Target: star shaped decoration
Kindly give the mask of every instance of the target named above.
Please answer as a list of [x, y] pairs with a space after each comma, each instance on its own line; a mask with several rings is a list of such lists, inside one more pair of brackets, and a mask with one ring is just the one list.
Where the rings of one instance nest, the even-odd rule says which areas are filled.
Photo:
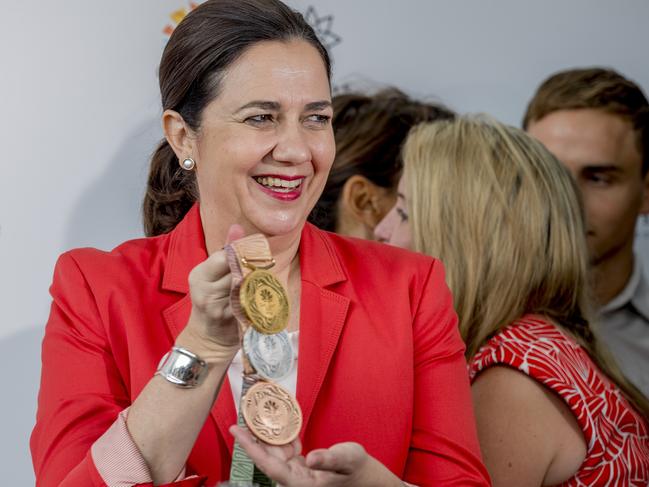
[[304, 18], [311, 26], [320, 40], [327, 49], [328, 50], [342, 42], [342, 38], [331, 30], [332, 28], [334, 18], [333, 15], [327, 15], [320, 17], [318, 16], [317, 12], [313, 6], [309, 6], [306, 11]]

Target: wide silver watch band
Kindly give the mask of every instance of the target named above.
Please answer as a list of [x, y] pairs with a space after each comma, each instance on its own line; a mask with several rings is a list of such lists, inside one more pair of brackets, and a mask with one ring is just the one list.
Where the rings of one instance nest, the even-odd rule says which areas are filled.
[[168, 381], [180, 387], [191, 388], [200, 385], [207, 372], [207, 363], [185, 348], [173, 346], [171, 350], [163, 356], [158, 366], [156, 374], [162, 376]]

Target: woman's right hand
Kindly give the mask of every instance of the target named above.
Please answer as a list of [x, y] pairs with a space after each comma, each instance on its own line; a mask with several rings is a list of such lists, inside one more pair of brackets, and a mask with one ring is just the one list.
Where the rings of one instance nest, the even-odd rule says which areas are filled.
[[[240, 347], [241, 340], [239, 326], [230, 306], [230, 294], [232, 278], [225, 251], [219, 250], [211, 255], [204, 261], [197, 265], [190, 273], [188, 278], [192, 305], [190, 317], [186, 327], [176, 340], [176, 345], [182, 346], [195, 353], [204, 360], [219, 359], [226, 357], [232, 357]], [[244, 231], [241, 226], [235, 224], [230, 227], [226, 240], [226, 244], [244, 237]]]

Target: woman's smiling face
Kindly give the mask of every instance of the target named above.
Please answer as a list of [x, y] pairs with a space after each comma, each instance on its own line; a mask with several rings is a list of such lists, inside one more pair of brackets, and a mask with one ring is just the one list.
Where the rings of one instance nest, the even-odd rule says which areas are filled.
[[260, 232], [270, 236], [300, 231], [309, 213], [323, 190], [335, 153], [335, 147], [331, 122], [332, 113], [329, 83], [325, 66], [319, 52], [304, 40], [283, 42], [272, 41], [255, 44], [230, 66], [221, 81], [219, 94], [203, 111], [200, 130], [196, 138], [193, 152], [204, 227], [224, 228], [233, 223], [240, 223], [248, 233]]

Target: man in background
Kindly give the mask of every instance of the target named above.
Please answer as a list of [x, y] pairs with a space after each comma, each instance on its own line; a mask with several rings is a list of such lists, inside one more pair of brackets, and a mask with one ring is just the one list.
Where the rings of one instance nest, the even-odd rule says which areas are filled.
[[594, 288], [594, 297], [599, 308], [598, 335], [609, 348], [628, 379], [649, 398], [649, 284], [643, 273], [642, 264], [633, 251], [635, 228], [638, 216], [649, 212], [649, 103], [639, 86], [611, 69], [590, 68], [567, 70], [553, 75], [543, 82], [528, 105], [523, 124], [528, 133], [538, 139], [571, 171], [581, 190], [586, 215], [587, 235]]

